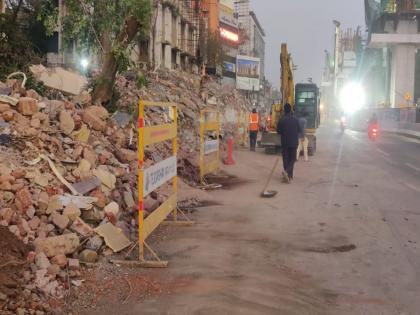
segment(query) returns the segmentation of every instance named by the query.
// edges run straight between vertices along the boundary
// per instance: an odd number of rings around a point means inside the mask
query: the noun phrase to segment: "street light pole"
[[[337,82],[338,68],[339,54],[338,47],[339,49],[340,32],[340,28],[341,24],[338,20],[333,20],[333,22],[335,26],[335,32],[334,53],[334,60],[333,89],[333,101],[335,106],[330,106],[329,111],[333,111],[333,108],[337,106],[336,102],[337,102],[338,97],[337,96]]]
[[[334,96],[338,95],[337,94],[337,83],[338,65],[338,58],[339,60],[338,49],[339,41],[340,27],[341,23],[339,21],[335,20],[333,20],[333,22],[335,26],[335,32],[334,51]]]

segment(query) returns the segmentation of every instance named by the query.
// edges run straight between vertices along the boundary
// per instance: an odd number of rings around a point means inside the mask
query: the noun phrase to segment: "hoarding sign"
[[[239,37],[238,33],[233,32],[226,29],[222,27],[220,27],[220,34],[222,38],[226,39],[235,43],[237,43],[239,41]]]
[[[243,90],[256,91],[260,91],[260,60],[261,59],[247,56],[243,56],[237,55],[237,89]]]
[[[150,167],[144,171],[144,196],[148,195],[156,189],[177,175],[177,160],[176,156],[171,156],[173,157],[168,158]]]
[[[231,10],[233,15],[234,7],[234,0],[220,0],[220,5],[225,7]]]
[[[216,152],[219,150],[219,141],[217,140],[207,140],[209,141],[205,141],[204,146],[204,154],[207,155],[211,153]]]
[[[236,66],[235,64],[230,62],[225,61],[223,62],[224,66],[224,69],[225,71],[235,73],[236,71]]]
[[[236,28],[238,24],[237,20],[234,16],[234,5],[233,0],[221,0],[219,8],[220,8],[219,13],[219,20],[224,23],[228,25]]]

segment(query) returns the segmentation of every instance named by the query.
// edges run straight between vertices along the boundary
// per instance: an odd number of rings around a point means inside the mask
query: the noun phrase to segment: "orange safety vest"
[[[259,117],[257,113],[251,113],[249,117],[249,130],[252,131],[258,131],[259,127]]]

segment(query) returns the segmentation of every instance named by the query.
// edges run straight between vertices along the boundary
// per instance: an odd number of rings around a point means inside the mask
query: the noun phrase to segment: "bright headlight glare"
[[[89,66],[89,60],[86,58],[82,58],[80,62],[82,67],[85,69]]]
[[[340,102],[342,107],[344,111],[348,113],[352,113],[362,108],[365,104],[365,94],[362,86],[356,83],[350,83],[344,87],[341,92],[340,97]]]

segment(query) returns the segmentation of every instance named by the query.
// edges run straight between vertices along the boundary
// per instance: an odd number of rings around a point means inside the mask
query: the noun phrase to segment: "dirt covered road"
[[[296,165],[296,178],[292,185],[281,184],[279,169],[271,187],[280,192],[274,199],[260,199],[259,195],[265,179],[274,163],[275,156],[243,151],[236,152],[236,166],[225,169],[240,179],[239,183],[208,195],[209,200],[220,205],[203,208],[193,214],[196,226],[188,228],[171,228],[164,231],[165,238],[155,245],[159,253],[170,262],[169,268],[160,270],[113,269],[100,271],[101,280],[106,274],[109,288],[97,296],[97,305],[94,309],[86,305],[80,313],[91,314],[314,314],[416,314],[420,303],[417,297],[420,292],[419,264],[420,220],[419,212],[420,196],[416,190],[408,188],[403,182],[410,180],[413,186],[412,175],[391,166],[381,157],[376,144],[369,142],[363,135],[351,133],[340,135],[336,129],[324,127],[319,130],[318,153],[308,163],[300,162]]]

